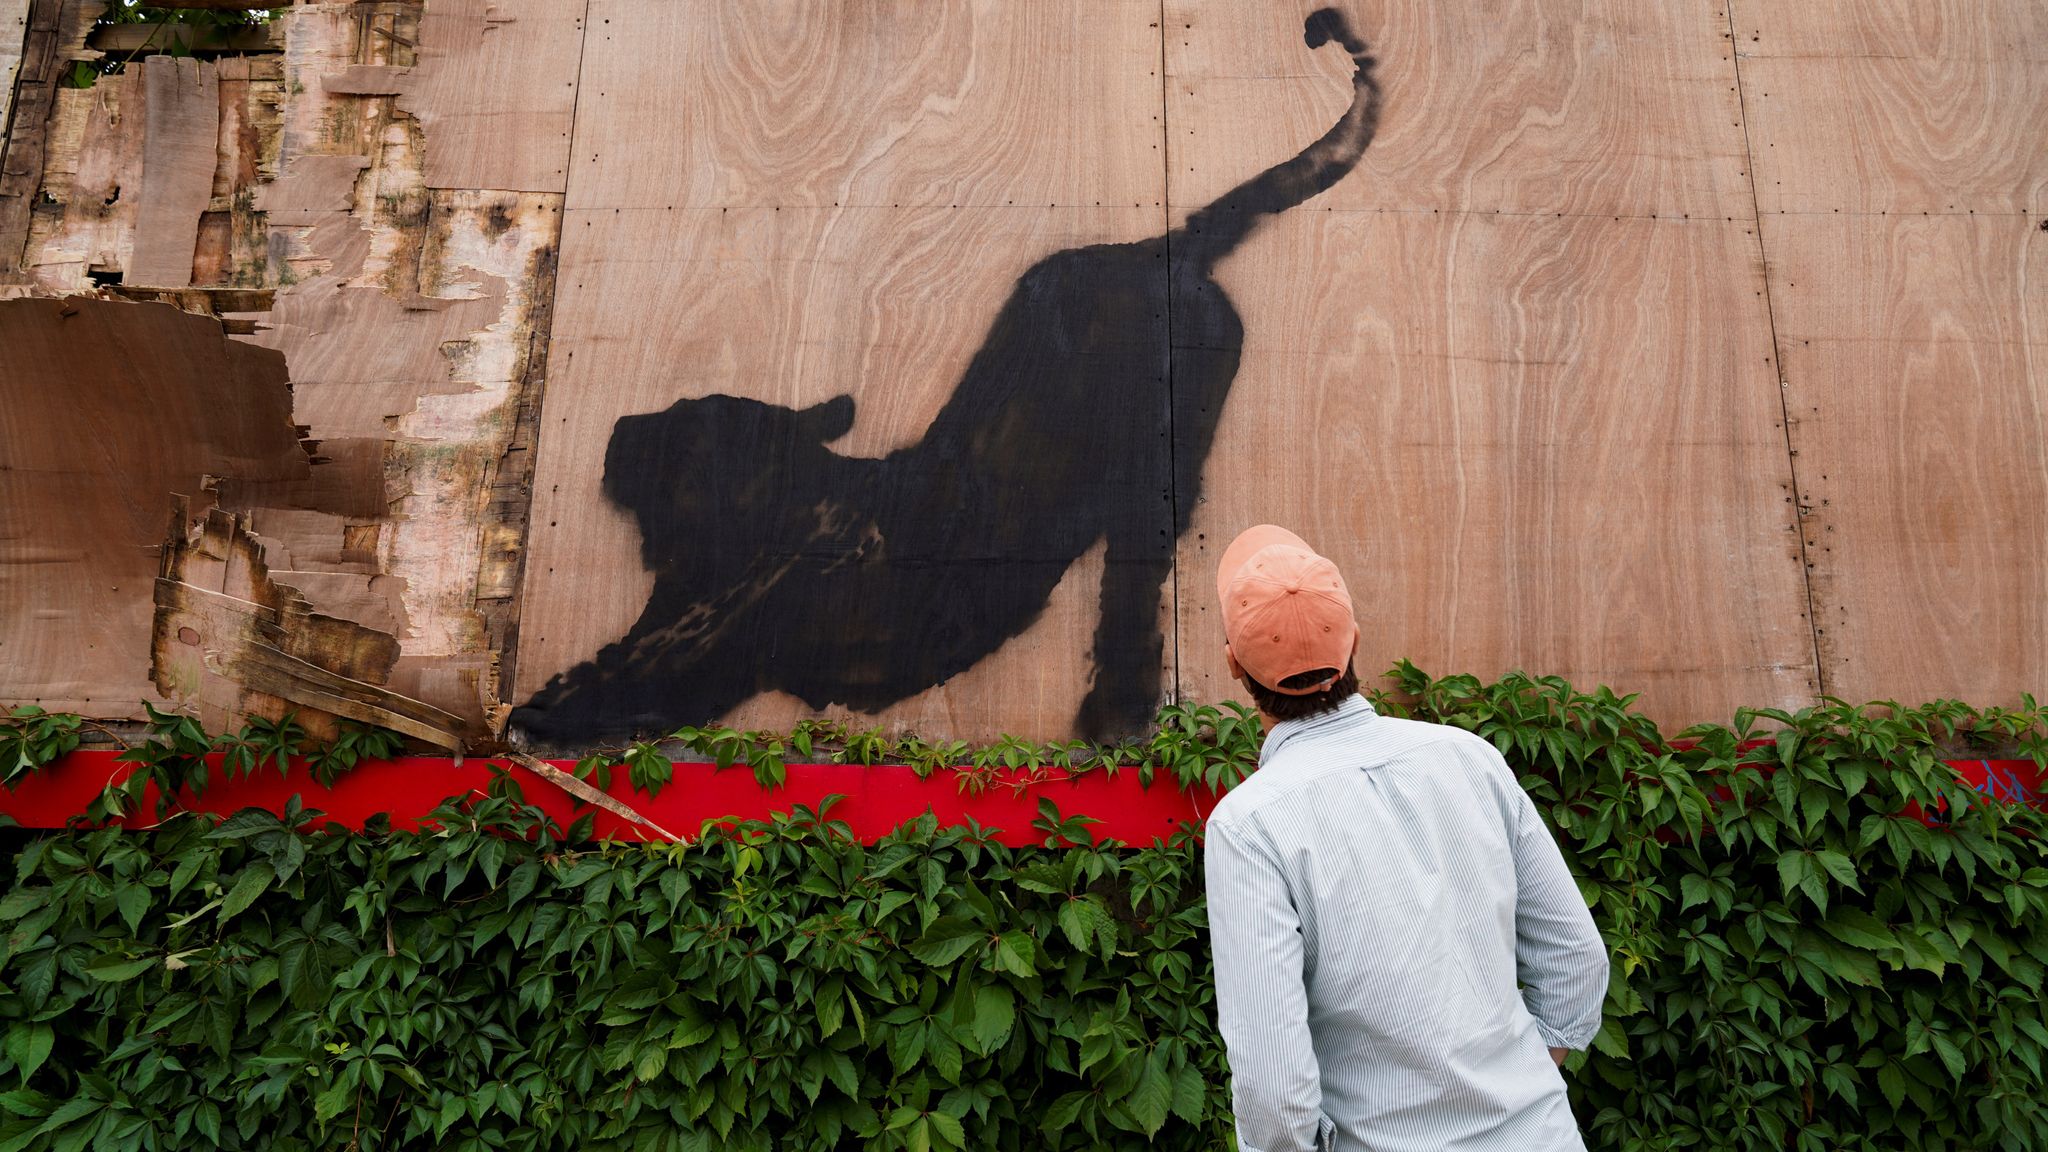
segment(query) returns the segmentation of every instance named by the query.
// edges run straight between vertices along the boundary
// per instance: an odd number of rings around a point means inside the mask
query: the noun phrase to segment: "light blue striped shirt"
[[[1331,714],[1276,724],[1263,746],[1260,769],[1226,795],[1208,821],[1204,854],[1221,1031],[1227,1047],[1241,1152],[1400,1152],[1581,1150],[1583,1145],[1548,1047],[1584,1048],[1597,1032],[1609,974],[1606,950],[1555,842],[1503,759],[1487,741],[1462,729],[1380,716],[1355,695]]]

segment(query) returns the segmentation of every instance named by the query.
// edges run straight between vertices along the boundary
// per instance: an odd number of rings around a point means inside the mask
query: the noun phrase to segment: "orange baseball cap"
[[[1218,590],[1229,654],[1260,685],[1288,695],[1306,695],[1328,689],[1328,682],[1290,689],[1278,687],[1287,678],[1319,669],[1344,669],[1350,661],[1359,632],[1350,595],[1335,564],[1314,552],[1298,535],[1276,525],[1259,525],[1243,531],[1226,547],[1218,568]]]

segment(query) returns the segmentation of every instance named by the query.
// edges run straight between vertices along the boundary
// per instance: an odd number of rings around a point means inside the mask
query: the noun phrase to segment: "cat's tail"
[[[1353,98],[1345,113],[1326,133],[1295,156],[1256,175],[1189,217],[1183,235],[1175,239],[1174,258],[1178,264],[1184,256],[1205,268],[1229,252],[1264,218],[1283,212],[1332,187],[1355,168],[1377,131],[1382,97],[1368,43],[1353,31],[1343,13],[1327,7],[1313,13],[1305,20],[1304,41],[1311,50],[1333,41],[1351,55],[1355,64]]]

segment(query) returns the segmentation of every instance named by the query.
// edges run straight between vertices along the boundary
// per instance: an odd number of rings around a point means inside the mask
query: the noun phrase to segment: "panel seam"
[[[1768,254],[1763,233],[1762,213],[1757,188],[1757,176],[1746,91],[1742,79],[1733,0],[1724,0],[1729,56],[1732,68],[1743,136],[1745,169],[1749,184],[1760,276],[1772,354],[1773,375],[1776,380],[1794,517],[1792,523],[1798,549],[1799,571],[1806,603],[1810,645],[1814,671],[1814,690],[1817,697],[1828,695],[1828,673],[1823,661],[1820,640],[1820,612],[1814,596],[1813,563],[1807,541],[1805,493],[1799,479],[1797,452],[1793,440],[1793,419],[1790,412],[1789,379],[1777,328]]]
[[[1164,363],[1167,422],[1167,466],[1169,521],[1167,547],[1170,553],[1171,616],[1166,631],[1170,647],[1171,674],[1165,699],[1171,703],[1180,704],[1182,679],[1181,638],[1181,566],[1178,474],[1180,449],[1175,418],[1173,317],[1174,269],[1171,241],[1172,171],[1167,58],[1168,29],[1166,0],[1160,0],[1158,11],[1160,103],[1160,141],[1162,177],[1162,245],[1164,269],[1163,313],[1165,336]]]

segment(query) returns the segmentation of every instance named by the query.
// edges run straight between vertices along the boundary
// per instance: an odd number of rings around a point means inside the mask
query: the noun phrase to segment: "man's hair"
[[[1275,691],[1246,675],[1244,683],[1258,708],[1272,718],[1282,721],[1306,718],[1333,711],[1359,690],[1359,682],[1352,662],[1347,661],[1345,669],[1328,689],[1307,695],[1293,695]],[[1298,688],[1313,685],[1331,677],[1336,670],[1323,668],[1290,676],[1279,683],[1281,688]]]

